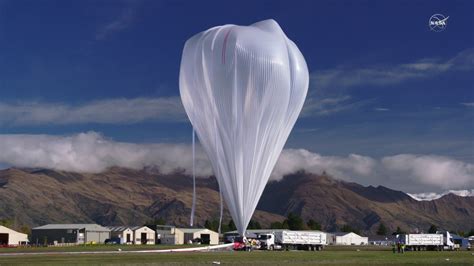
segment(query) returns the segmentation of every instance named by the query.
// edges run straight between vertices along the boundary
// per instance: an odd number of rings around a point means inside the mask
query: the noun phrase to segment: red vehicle
[[[245,244],[248,242],[242,237],[236,237],[234,240],[233,249],[236,251],[250,251],[251,248],[250,245]]]

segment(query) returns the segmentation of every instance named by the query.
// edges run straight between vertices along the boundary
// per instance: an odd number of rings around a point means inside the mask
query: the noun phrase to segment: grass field
[[[18,256],[0,256],[0,265],[30,264],[41,265],[82,265],[107,264],[136,265],[140,264],[155,265],[181,265],[185,264],[192,265],[211,265],[215,260],[223,265],[227,264],[256,265],[262,264],[269,265],[397,265],[404,264],[427,265],[467,265],[474,266],[474,255],[469,251],[447,252],[407,252],[403,254],[393,254],[390,250],[377,248],[365,248],[351,247],[335,248],[331,247],[321,252],[297,251],[276,251],[272,252],[266,251],[242,252],[225,251],[158,254],[148,253],[144,254],[130,253],[101,254],[55,255],[47,254],[47,252],[58,251],[83,251],[116,250],[118,246],[91,246],[87,247],[49,248],[39,248],[23,249],[24,252],[45,252],[45,254],[37,255],[26,254]],[[124,246],[121,250],[146,249],[157,248],[157,246]],[[159,248],[170,248],[164,246]],[[0,252],[5,253],[4,249]],[[22,249],[14,249],[18,251]]]
[[[5,253],[26,253],[49,252],[76,252],[99,251],[115,251],[119,248],[123,250],[123,251],[142,250],[171,249],[193,247],[197,247],[192,245],[99,245],[83,245],[63,247],[30,247],[24,248],[20,247],[14,248],[0,248],[0,254]]]

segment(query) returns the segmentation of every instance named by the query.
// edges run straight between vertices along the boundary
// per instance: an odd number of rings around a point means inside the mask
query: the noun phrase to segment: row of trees
[[[274,222],[270,224],[270,229],[279,229],[302,230],[321,230],[322,228],[321,224],[314,220],[310,219],[305,222],[300,216],[293,213],[290,213],[284,221],[280,222]],[[376,233],[377,235],[386,236],[390,234],[392,235],[403,234],[407,233],[407,231],[403,230],[398,226],[395,231],[391,232],[391,234],[389,230],[383,222],[379,224]],[[217,232],[219,224],[218,220],[211,220],[213,221],[206,220],[204,227]],[[360,233],[360,229],[355,227],[348,224],[344,224],[339,230],[342,232],[353,232],[358,234]],[[236,230],[235,225],[231,219],[228,223],[222,225],[221,232],[224,232]],[[249,224],[248,229],[262,229],[261,225],[258,221],[251,220]],[[457,234],[461,236],[474,236],[474,229],[472,229],[468,232],[458,231]],[[428,229],[427,233],[435,233],[439,230],[435,225],[431,225]]]
[[[378,228],[376,232],[378,234],[376,235],[381,235],[385,236],[389,234],[389,232],[387,228],[384,223],[380,223]],[[474,234],[474,229],[472,229],[468,232],[460,231],[453,231],[457,234],[464,237],[471,236],[473,236]],[[429,233],[433,234],[440,230],[438,228],[438,227],[434,225],[430,225],[429,229],[428,227],[427,233]],[[404,234],[407,232],[399,227],[397,227],[395,231],[391,234],[393,235],[400,234]]]
[[[305,222],[302,217],[294,213],[289,213],[287,217],[284,221],[280,222],[275,222],[271,223],[270,228],[273,229],[280,229],[301,230],[321,230],[322,228],[321,224],[316,221],[312,219],[309,219],[309,220]]]
[[[280,222],[274,222],[270,224],[270,229],[279,229],[302,230],[321,230],[321,225],[316,220],[311,219],[306,222],[299,216],[291,212],[284,221]],[[205,228],[216,231],[218,230],[219,222],[218,220],[206,220],[204,226]],[[231,220],[227,223],[223,223],[221,226],[221,232],[236,230],[235,223]],[[262,229],[261,225],[258,221],[251,220],[248,226],[248,229]]]
[[[25,225],[17,225],[19,224],[14,221],[16,220],[11,219],[7,219],[3,218],[5,219],[0,219],[0,225],[17,230],[18,231],[27,234],[31,234],[31,229],[29,226]]]

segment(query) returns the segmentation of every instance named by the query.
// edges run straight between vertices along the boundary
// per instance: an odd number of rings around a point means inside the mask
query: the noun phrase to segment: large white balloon
[[[295,44],[288,39],[275,20],[266,20],[247,26],[227,25],[215,27],[195,35],[186,42],[182,57],[180,73],[180,93],[185,109],[202,145],[209,157],[220,188],[239,233],[243,235],[251,218],[270,175],[301,110],[307,93],[309,78],[307,66],[303,56]]]

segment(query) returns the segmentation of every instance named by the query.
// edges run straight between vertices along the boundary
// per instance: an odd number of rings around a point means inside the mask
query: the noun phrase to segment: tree
[[[303,227],[305,227],[303,219],[298,215],[295,214],[291,212],[288,216],[287,219],[287,223],[290,230],[301,230],[306,229]]]
[[[20,227],[19,231],[22,233],[24,233],[28,235],[31,235],[31,228],[28,226],[24,225]]]
[[[204,227],[210,230],[213,230],[213,228],[212,224],[209,220],[205,220]]]
[[[307,223],[308,228],[312,230],[321,230],[321,224],[320,224],[314,220],[312,219],[310,219]]]
[[[467,236],[474,236],[474,229],[472,229],[468,232]]]
[[[217,231],[219,230],[219,221],[216,219],[212,219],[214,220],[205,220],[204,227],[210,230]],[[232,230],[226,230],[228,229],[225,225],[221,225],[221,231],[223,232],[230,231]]]
[[[435,234],[438,230],[438,229],[435,225],[431,225],[429,229],[428,228],[428,233],[433,234]]]
[[[388,231],[385,225],[383,224],[385,223],[380,223],[379,227],[378,228],[376,233],[378,234],[376,235],[380,235],[384,236],[387,235],[387,231]]]
[[[248,229],[262,229],[262,228],[259,222],[252,220],[249,222]]]
[[[147,222],[146,224],[151,225],[166,225],[166,223],[165,219],[161,218],[154,218],[154,219]]]
[[[11,219],[0,219],[0,225],[7,227],[12,228],[14,224],[14,221]]]
[[[288,221],[289,220],[285,219],[282,224],[281,229],[290,229],[288,222]]]
[[[229,231],[233,231],[236,230],[236,227],[233,221],[234,220],[230,220],[228,224],[228,229]]]
[[[270,229],[282,229],[282,223],[277,221],[278,222],[272,222],[270,225]]]
[[[353,227],[347,224],[345,224],[341,229],[342,232],[353,232],[357,234],[361,233],[360,232],[357,228],[353,228]]]
[[[392,235],[405,234],[406,232],[402,230],[399,226],[397,226],[396,231],[392,233]]]

